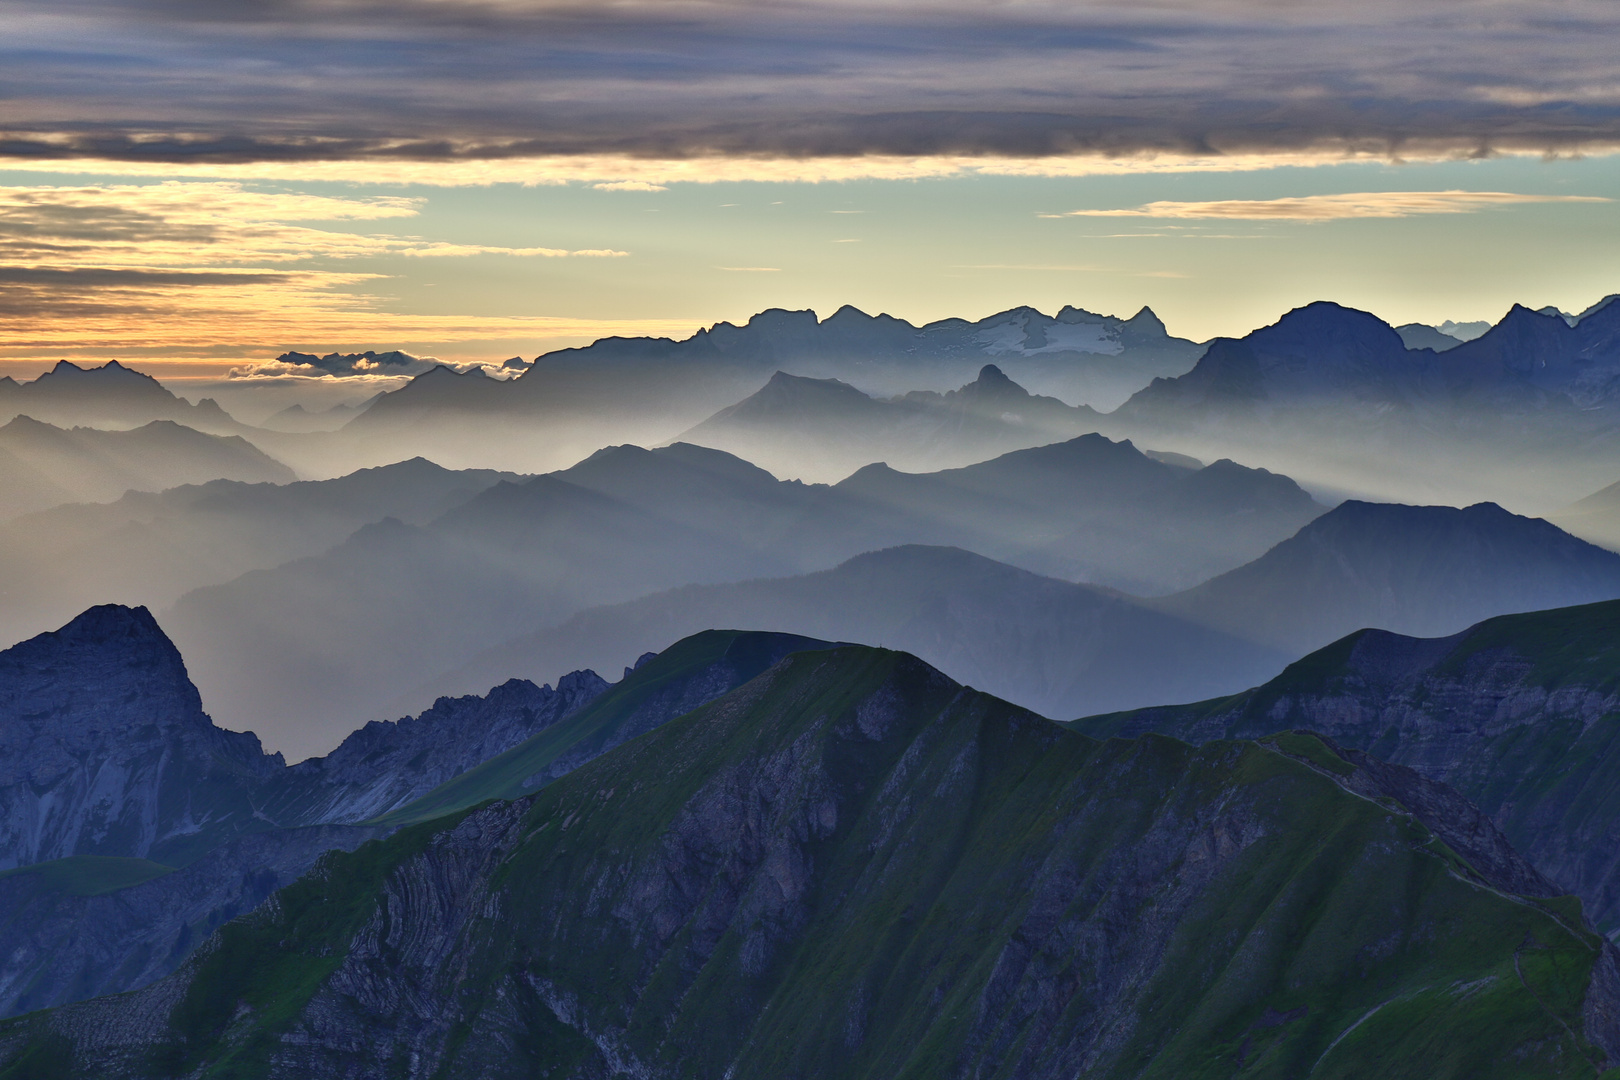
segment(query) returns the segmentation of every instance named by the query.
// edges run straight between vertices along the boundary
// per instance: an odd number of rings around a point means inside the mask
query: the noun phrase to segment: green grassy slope
[[[1492,618],[1448,639],[1411,639],[1376,631],[1360,631],[1307,656],[1264,685],[1230,698],[1074,720],[1072,728],[1099,737],[1158,731],[1197,742],[1215,738],[1251,738],[1290,727],[1322,731],[1339,742],[1441,778],[1479,805],[1546,876],[1582,896],[1595,922],[1606,930],[1620,929],[1620,857],[1608,839],[1620,830],[1620,601]]]
[[[503,753],[455,777],[416,800],[378,819],[376,824],[405,824],[428,820],[495,798],[511,799],[546,783],[548,771],[564,758],[584,761],[666,719],[670,698],[679,700],[696,681],[706,680],[698,701],[755,677],[790,650],[821,647],[827,643],[793,635],[711,629],[681,640],[638,668],[585,709]]]
[[[105,1045],[50,1043],[72,1032],[122,1030],[87,1005],[0,1025],[0,1077],[16,1076],[28,1053],[114,1076],[309,1076],[838,1078],[1305,1077],[1596,1077],[1606,1064],[1581,1021],[1600,940],[1571,921],[1568,904],[1509,897],[1459,876],[1457,858],[1404,812],[1348,793],[1326,773],[1261,743],[1221,741],[1198,748],[1161,736],[1097,741],[951,682],[905,654],[854,647],[795,654],[760,678],[585,765],[518,804],[494,804],[329,858],[263,913],[229,925],[197,964],[160,1037],[108,1067]]]
[[[40,891],[60,892],[82,897],[97,896],[142,883],[173,871],[173,867],[145,859],[98,856],[75,856],[22,867],[0,873],[0,878],[31,880]]]

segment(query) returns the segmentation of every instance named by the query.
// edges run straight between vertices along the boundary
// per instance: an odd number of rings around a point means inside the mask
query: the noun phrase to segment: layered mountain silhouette
[[[365,527],[327,552],[187,593],[162,618],[186,653],[212,710],[236,725],[270,732],[296,755],[323,752],[358,720],[395,715],[401,693],[517,635],[558,623],[579,611],[681,586],[787,576],[829,568],[863,552],[909,543],[950,544],[1115,586],[1163,592],[1253,558],[1320,510],[1287,479],[1225,465],[1194,470],[1150,459],[1132,448],[1093,439],[980,466],[942,479],[914,478],[928,496],[914,498],[909,482],[830,487],[786,481],[720,451],[682,444],[651,450],[630,446],[608,448],[561,473],[493,485],[420,527],[393,520]],[[1123,539],[1131,527],[1155,537],[1132,545]]]
[[[1161,610],[1299,655],[1363,627],[1378,627],[1420,636],[1450,634],[1491,615],[1535,610],[1620,597],[1620,556],[1578,539],[1545,521],[1515,515],[1491,503],[1462,508],[1363,503],[1352,500],[1319,517],[1260,558],[1194,588],[1155,602]]]
[[[17,416],[0,428],[0,519],[71,502],[100,502],[116,499],[127,491],[155,491],[217,479],[286,484],[296,478],[291,470],[239,436],[209,435],[169,420],[154,421],[132,430],[102,430],[84,427],[60,428],[27,416]]]
[[[1550,515],[1549,519],[1575,535],[1612,550],[1620,550],[1620,483],[1615,483]]]
[[[302,403],[296,402],[260,421],[260,426],[270,430],[294,433],[336,431],[363,412],[370,402],[354,405],[339,403],[320,410],[307,410]]]
[[[189,590],[328,550],[363,526],[390,517],[412,524],[424,524],[503,478],[495,472],[452,472],[420,458],[325,481],[257,483],[223,480],[172,488],[160,493],[132,492],[108,504],[70,505],[0,523],[0,590],[7,601],[0,609],[0,640],[15,640],[64,622],[91,605],[108,602],[163,607]]]
[[[172,421],[209,433],[236,434],[242,429],[214,400],[204,399],[195,405],[173,394],[155,378],[133,370],[114,360],[95,368],[84,368],[64,360],[33,380],[20,383],[8,376],[0,377],[0,423],[22,414],[57,426],[120,429],[138,427],[160,420]]]
[[[740,326],[722,322],[683,341],[654,338],[613,338],[540,356],[516,378],[504,380],[437,367],[381,398],[342,430],[345,452],[363,456],[425,454],[448,464],[543,470],[556,468],[610,442],[664,443],[770,382],[774,371],[818,381],[837,380],[883,399],[921,390],[942,393],[969,383],[988,362],[1040,395],[1110,408],[1157,376],[1179,374],[1191,368],[1203,346],[1169,336],[1157,318],[1145,309],[1127,321],[1064,307],[1055,318],[1021,307],[975,322],[953,319],[918,327],[885,315],[869,316],[847,305],[824,320],[811,311],[765,310]]]
[[[1295,663],[1278,677],[1245,693],[1188,706],[1158,708],[1076,721],[1075,728],[1101,737],[1157,731],[1197,743],[1302,728],[1448,783],[1477,803],[1543,874],[1560,888],[1580,896],[1592,921],[1610,933],[1620,927],[1620,734],[1620,641],[1620,600],[1497,618],[1445,638],[1415,638],[1378,630],[1360,630]]]
[[[1324,510],[1291,479],[1224,460],[1205,466],[1195,460],[1157,455],[1093,434],[1060,443],[1011,453],[970,466],[920,475],[901,472],[881,463],[862,468],[837,485],[837,490],[894,515],[928,523],[931,531],[917,538],[964,547],[1051,576],[1099,583],[1148,595],[1185,587],[1255,558]]]
[[[1279,670],[1291,654],[1164,614],[1120,593],[1042,577],[953,548],[907,546],[861,555],[831,570],[801,576],[717,586],[690,586],[624,604],[585,611],[558,626],[517,637],[418,690],[415,699],[488,683],[492,672],[523,674],[574,667],[607,668],[711,626],[781,630],[824,639],[867,642],[910,651],[963,681],[1049,715],[1073,716],[1136,704],[1197,699],[1238,689]]]
[[[999,453],[1095,430],[1101,414],[1087,407],[1071,407],[1055,398],[1031,395],[992,364],[984,366],[976,380],[946,394],[919,390],[886,401],[872,398],[835,379],[814,379],[777,372],[761,390],[682,434],[682,440],[726,450],[755,461],[781,475],[809,480],[835,480],[870,461],[883,460],[904,468],[927,468],[970,463]]]
[[[1016,308],[973,322],[954,318],[918,327],[887,315],[871,316],[847,305],[823,320],[812,311],[766,310],[739,327],[723,321],[680,342],[662,338],[608,338],[582,348],[560,350],[537,358],[518,378],[507,382],[440,369],[418,377],[408,388],[382,397],[369,411],[366,426],[386,424],[395,416],[439,409],[489,411],[532,408],[544,398],[560,398],[557,404],[587,408],[635,397],[653,399],[674,390],[681,399],[703,400],[694,390],[712,390],[744,379],[761,380],[778,370],[815,379],[836,379],[887,397],[915,390],[945,391],[968,381],[989,361],[1037,391],[1077,405],[1095,399],[1110,407],[1158,374],[1178,374],[1191,368],[1203,346],[1170,336],[1154,314],[1145,308],[1129,320],[1097,315],[1068,306],[1051,318],[1031,308]]]
[[[1427,349],[1438,353],[1454,348],[1465,339],[1453,336],[1436,327],[1420,323],[1409,323],[1394,327],[1408,349]]]
[[[1409,347],[1399,331],[1370,314],[1323,301],[1302,307],[1240,339],[1215,339],[1191,372],[1154,381],[1109,416],[1102,429],[1201,456],[1227,456],[1286,472],[1309,485],[1415,503],[1511,499],[1548,512],[1612,480],[1620,465],[1612,437],[1620,412],[1620,305],[1599,305],[1578,316],[1540,313],[1517,305],[1486,333],[1443,351]]]
[[[1409,349],[1398,332],[1374,316],[1329,302],[1317,302],[1290,312],[1276,323],[1238,339],[1216,339],[1187,375],[1157,380],[1120,408],[1120,417],[1280,409],[1334,400],[1352,408],[1430,405],[1487,405],[1500,410],[1607,408],[1620,402],[1620,305],[1605,305],[1573,321],[1516,306],[1484,335],[1439,353],[1427,348]]]
[[[188,965],[138,993],[89,1001],[0,1025],[0,1068],[123,1077],[188,1075],[213,1063],[263,1075],[355,1075],[393,1060],[418,1071],[469,1077],[634,1075],[1047,1077],[1251,1074],[1256,1060],[1287,1073],[1364,1074],[1391,1060],[1423,1077],[1590,1076],[1619,1053],[1614,953],[1531,870],[1441,786],[1354,763],[1312,737],[1194,747],[1157,736],[1098,742],[959,684],[903,653],[850,647],[790,654],[744,685],[601,756],[526,798],[419,825],[351,854],[335,854],[252,916],[226,925]]]

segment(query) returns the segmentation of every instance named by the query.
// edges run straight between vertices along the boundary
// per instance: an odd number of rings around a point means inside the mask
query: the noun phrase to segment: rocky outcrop
[[[50,1052],[67,1068],[112,1077],[195,1074],[220,1063],[270,1077],[676,1077],[1058,1077],[1235,1076],[1262,1059],[1279,1075],[1376,1073],[1376,1061],[1399,1060],[1417,1076],[1478,1077],[1505,1060],[1527,1076],[1588,1076],[1606,1061],[1582,1014],[1607,1015],[1603,994],[1546,993],[1546,975],[1602,984],[1603,943],[1556,909],[1498,890],[1400,804],[1354,793],[1339,781],[1360,770],[1306,735],[1286,751],[1251,742],[1217,742],[1200,749],[1157,736],[1098,742],[956,684],[904,654],[852,647],[793,655],[723,698],[620,747],[521,801],[489,804],[448,824],[416,826],[354,856],[333,855],[250,917],[227,925],[187,966],[140,995],[90,1002],[0,1025],[0,1067]]]
[[[205,714],[181,658],[146,609],[108,605],[90,609],[57,632],[42,634],[0,653],[0,869],[82,854],[133,856],[164,862],[184,862],[254,824],[252,792],[284,770],[279,755],[265,755],[256,736],[217,729]]]
[[[585,670],[562,676],[555,689],[514,678],[480,696],[442,697],[420,715],[390,723],[372,721],[349,736],[329,755],[300,762],[289,769],[266,801],[266,811],[277,820],[289,822],[359,822],[379,817],[421,796],[450,779],[502,753],[583,708],[607,690],[610,685],[593,671]]]
[[[328,757],[286,767],[279,754],[265,754],[256,736],[220,729],[205,714],[179,654],[146,609],[108,605],[90,609],[67,625],[0,653],[0,869],[25,868],[0,877],[0,1016],[140,987],[173,970],[215,927],[249,910],[305,872],[326,849],[349,849],[390,829],[345,826],[386,812],[575,713],[609,685],[588,670],[562,677],[555,689],[515,679],[480,697],[445,698],[417,717],[365,726]],[[154,873],[175,865],[180,869],[129,887],[98,887],[95,866],[57,864],[85,856],[151,860]]]

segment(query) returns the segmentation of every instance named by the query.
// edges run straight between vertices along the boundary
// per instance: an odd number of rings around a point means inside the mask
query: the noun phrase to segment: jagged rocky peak
[[[211,727],[179,653],[145,606],[100,605],[87,610],[59,630],[41,634],[0,653],[0,723],[11,729],[48,721],[53,727],[115,724],[118,711],[108,707],[115,701],[125,708],[157,708],[159,721]]]
[[[253,817],[249,787],[283,768],[279,755],[265,756],[255,735],[217,729],[205,713],[179,653],[146,609],[107,604],[89,609],[58,631],[39,635],[0,654],[0,869],[86,853],[179,862],[201,853],[215,830],[235,830]]]

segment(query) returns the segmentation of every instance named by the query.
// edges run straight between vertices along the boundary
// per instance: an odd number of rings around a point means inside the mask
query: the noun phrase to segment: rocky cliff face
[[[551,687],[513,679],[483,696],[444,698],[418,717],[366,725],[328,756],[287,768],[251,736],[216,729],[204,713],[179,656],[145,610],[110,606],[91,610],[66,627],[0,653],[0,777],[13,777],[0,793],[10,831],[3,836],[12,873],[0,877],[0,1016],[138,988],[171,971],[218,925],[254,907],[309,868],[328,849],[349,850],[398,826],[344,827],[383,815],[577,717],[610,687],[591,671],[573,672]],[[554,778],[623,741],[703,704],[752,677],[790,650],[823,643],[763,633],[684,665],[678,648],[661,664],[646,656],[639,677],[627,670],[614,701],[562,734],[554,754],[520,770],[536,783]],[[139,885],[119,879],[130,860],[148,860]]]
[[[420,715],[393,723],[371,722],[352,734],[330,755],[301,762],[289,769],[266,801],[266,811],[278,820],[297,823],[367,821],[399,808],[462,773],[506,751],[581,709],[607,690],[610,684],[589,670],[572,672],[559,680],[556,689],[513,678],[482,696],[442,697]]]
[[[411,800],[577,711],[609,686],[589,670],[563,676],[556,689],[514,679],[485,695],[442,699],[418,717],[365,725],[330,755],[286,768],[279,754],[265,754],[255,735],[218,729],[204,712],[180,655],[146,609],[107,605],[90,609],[58,631],[37,636],[0,654],[0,870],[79,855],[132,857],[181,866],[237,836],[282,827],[363,821]]]
[[[1613,959],[1562,905],[1503,894],[1501,870],[1476,867],[1385,792],[1396,788],[1311,737],[1192,746],[1159,737],[1097,742],[954,683],[906,655],[854,647],[792,656],[727,696],[589,763],[530,798],[403,830],[382,844],[331,857],[252,916],[228,925],[180,971],[136,995],[88,1002],[0,1025],[0,1070],[50,1067],[105,1076],[172,1076],[226,1070],[272,1076],[659,1077],[1020,1077],[1232,1075],[1592,1076],[1611,1053]]]
[[[180,656],[145,609],[108,605],[88,610],[59,631],[40,635],[0,654],[0,869],[80,854],[131,856],[183,862],[253,824],[251,792],[284,769],[279,757],[264,754],[255,736],[219,730],[205,715]]]
[[[1375,630],[1358,632],[1299,661],[1270,683],[1234,697],[1188,706],[1149,709],[1076,721],[1076,728],[1098,735],[1162,732],[1195,742],[1234,737],[1254,737],[1285,728],[1305,728],[1452,786],[1479,806],[1544,876],[1581,898],[1593,922],[1611,933],[1620,928],[1620,649],[1614,630],[1620,623],[1620,601],[1491,619],[1452,637],[1422,640]]]

